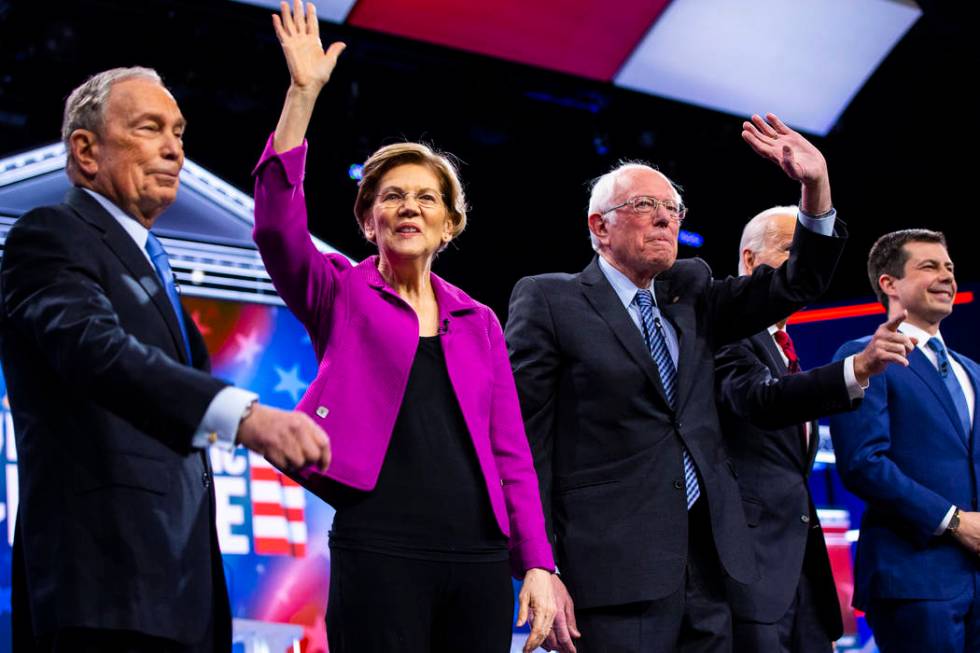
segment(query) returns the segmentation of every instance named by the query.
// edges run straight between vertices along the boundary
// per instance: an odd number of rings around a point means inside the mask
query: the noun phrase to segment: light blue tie
[[[938,370],[957,410],[968,442],[972,429],[966,398],[962,388],[959,383],[951,366],[947,350],[941,340],[937,337],[932,337],[927,341],[926,345],[936,353],[938,361]]]
[[[634,300],[638,307],[643,325],[644,336],[652,357],[658,369],[665,394],[671,407],[675,409],[676,395],[676,368],[666,344],[666,340],[659,319],[654,317],[652,293],[648,290],[638,290]],[[701,495],[695,467],[686,446],[683,450],[683,462],[685,477],[687,504],[689,510]]]
[[[170,266],[167,254],[159,240],[152,233],[148,233],[146,245],[146,250],[152,261],[155,269],[165,289],[166,293],[175,312],[182,337],[183,343],[189,364],[193,361],[189,346],[189,341],[180,301],[172,270]]]

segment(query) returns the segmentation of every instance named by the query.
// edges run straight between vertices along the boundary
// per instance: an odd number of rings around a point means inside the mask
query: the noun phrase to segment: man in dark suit
[[[942,321],[952,313],[957,286],[943,234],[923,229],[910,229],[885,234],[873,245],[867,261],[870,282],[891,319],[905,317],[898,330],[916,343],[906,367],[892,366],[871,381],[859,410],[831,417],[831,429],[838,468],[846,487],[867,502],[860,530],[855,568],[854,606],[864,610],[882,653],[923,651],[970,652],[980,651],[980,602],[977,595],[980,578],[980,513],[978,509],[978,481],[980,477],[975,410],[980,368],[974,361],[947,348],[939,328]],[[844,344],[834,357],[840,360],[865,346],[866,338]]]
[[[714,354],[719,346],[774,324],[820,294],[828,284],[843,244],[843,227],[835,222],[825,161],[817,149],[771,114],[744,124],[743,138],[759,153],[777,162],[803,189],[799,228],[787,263],[776,270],[763,265],[750,277],[713,281],[709,267],[699,259],[676,260],[679,225],[686,211],[671,180],[648,166],[628,163],[600,178],[593,187],[587,222],[598,257],[581,273],[544,275],[522,279],[513,290],[506,333],[525,421],[539,475],[547,526],[555,546],[561,578],[555,582],[561,610],[550,645],[575,651],[571,636],[581,629],[581,651],[728,651],[731,645],[731,618],[721,580],[723,573],[749,583],[757,573],[732,464],[723,444],[714,398]]]
[[[215,506],[207,449],[211,443],[231,448],[236,441],[264,455],[277,465],[330,464],[327,436],[305,415],[260,406],[253,395],[210,376],[205,342],[179,301],[166,254],[148,228],[175,199],[183,160],[182,136],[185,123],[176,103],[153,70],[132,67],[101,72],[76,89],[67,100],[62,132],[68,152],[67,172],[74,185],[63,204],[35,209],[24,215],[8,234],[0,275],[0,349],[16,434],[20,495],[13,570],[14,650],[152,652],[229,651],[231,646],[231,619],[213,518]]]
[[[784,320],[750,337],[722,347],[716,356],[717,398],[721,425],[737,474],[749,530],[751,534],[761,577],[751,583],[728,582],[734,621],[734,649],[740,653],[828,653],[843,629],[836,589],[820,523],[809,492],[808,479],[819,444],[817,417],[851,409],[858,405],[871,374],[880,373],[889,362],[908,364],[904,354],[912,348],[907,337],[896,332],[900,317],[882,325],[863,350],[843,360],[803,372]],[[797,224],[798,207],[775,207],[761,213],[747,223],[740,243],[739,274],[751,275],[761,264],[776,268],[787,260]],[[910,348],[898,354],[889,351],[893,342]]]

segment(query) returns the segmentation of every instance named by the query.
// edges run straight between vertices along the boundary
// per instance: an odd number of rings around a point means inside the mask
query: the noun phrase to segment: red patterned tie
[[[787,369],[790,374],[794,374],[801,371],[800,363],[792,340],[788,334],[782,330],[778,330],[772,335],[781,348],[788,361]]]

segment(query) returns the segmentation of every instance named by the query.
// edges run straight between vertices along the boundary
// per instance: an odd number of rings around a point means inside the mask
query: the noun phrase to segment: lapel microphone
[[[442,322],[437,331],[437,335],[441,336],[447,334],[449,329],[449,322],[448,318],[443,318]]]

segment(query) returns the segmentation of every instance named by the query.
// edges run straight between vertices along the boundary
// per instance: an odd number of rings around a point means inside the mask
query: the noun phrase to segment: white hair
[[[78,129],[85,129],[100,134],[104,126],[105,111],[111,89],[115,83],[133,78],[139,78],[151,80],[163,86],[163,82],[159,74],[153,69],[142,67],[126,67],[107,70],[93,75],[70,93],[65,104],[61,134],[68,156],[69,174],[73,166],[70,141],[71,134]]]
[[[637,170],[649,170],[663,176],[674,190],[677,202],[682,203],[681,187],[653,166],[641,161],[622,161],[613,169],[592,181],[590,185],[590,198],[588,208],[588,215],[602,214],[612,206],[619,191],[619,179],[626,173]],[[599,243],[594,234],[590,233],[591,246],[595,251],[599,251]],[[611,212],[606,219],[610,224],[615,224],[617,214]]]
[[[765,234],[771,219],[776,216],[785,215],[796,217],[799,211],[798,206],[778,206],[767,209],[759,213],[748,222],[743,229],[738,254],[738,271],[740,276],[748,274],[743,258],[743,252],[748,250],[754,254],[758,253],[763,249]]]

